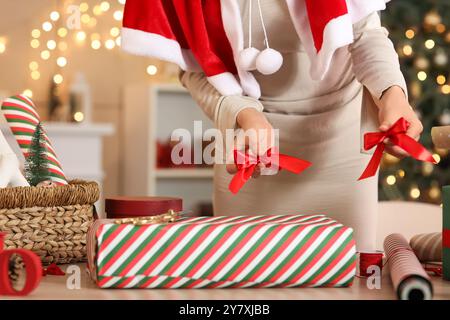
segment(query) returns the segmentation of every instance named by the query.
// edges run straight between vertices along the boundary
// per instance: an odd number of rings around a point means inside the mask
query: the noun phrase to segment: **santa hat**
[[[204,72],[209,82],[223,95],[236,95],[243,94],[256,98],[260,97],[260,87],[252,73],[241,68],[236,62],[240,52],[244,49],[243,28],[238,0],[126,0],[122,33],[122,48],[130,53],[157,58],[178,64],[183,70]],[[361,20],[374,12],[385,9],[385,3],[390,0],[286,0],[293,23],[311,61],[311,77],[316,80],[323,79],[329,68],[335,50],[353,43],[353,24]]]

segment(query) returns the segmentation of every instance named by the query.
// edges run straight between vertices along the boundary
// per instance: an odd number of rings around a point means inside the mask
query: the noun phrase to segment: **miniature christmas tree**
[[[32,140],[30,145],[29,154],[26,160],[25,167],[25,176],[31,186],[37,186],[40,182],[51,179],[48,168],[47,151],[45,137],[43,129],[41,123],[39,123],[36,128],[35,132],[33,134]]]

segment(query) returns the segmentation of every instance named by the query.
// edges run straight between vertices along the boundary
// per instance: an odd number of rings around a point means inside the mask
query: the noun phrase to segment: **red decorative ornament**
[[[376,146],[376,149],[371,159],[363,173],[358,180],[362,180],[374,176],[376,173],[380,164],[385,147],[384,141],[387,139],[395,145],[401,148],[414,158],[420,161],[429,162],[436,164],[436,161],[428,150],[418,142],[405,133],[410,125],[408,121],[402,117],[386,132],[378,132],[366,133],[364,136],[364,146],[365,150],[369,150]]]
[[[47,275],[64,276],[65,274],[65,272],[59,267],[54,263],[51,263],[47,268],[43,269],[43,274],[44,276]]]
[[[273,151],[269,149],[264,156],[254,156],[234,149],[234,161],[237,167],[238,171],[232,179],[229,185],[229,190],[236,195],[239,191],[250,178],[252,176],[257,165],[261,163],[268,167],[273,166],[278,168],[279,170],[284,169],[296,174],[299,174],[313,164],[307,161]]]
[[[39,284],[42,277],[42,265],[39,257],[31,251],[23,249],[3,250],[4,240],[4,234],[0,232],[0,295],[17,296],[25,296],[31,293]],[[25,284],[21,290],[15,290],[9,278],[8,272],[9,270],[9,261],[13,255],[19,255],[22,259],[25,265],[26,276],[26,280]]]

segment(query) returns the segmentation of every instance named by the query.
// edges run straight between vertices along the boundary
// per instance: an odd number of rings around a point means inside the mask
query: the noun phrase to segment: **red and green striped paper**
[[[16,95],[5,100],[1,107],[3,113],[9,125],[11,130],[17,141],[25,158],[27,158],[33,134],[35,131],[40,119],[33,102],[29,98],[24,95]],[[50,179],[57,184],[64,185],[67,183],[63,170],[49,139],[45,133],[45,137],[47,144],[47,156]]]
[[[262,216],[208,217],[187,218],[171,224],[158,224],[139,226],[127,224],[115,224],[113,220],[97,220],[88,233],[88,256],[91,275],[100,288],[235,288],[252,287],[258,288],[273,287],[343,287],[351,285],[355,274],[355,243],[353,237],[353,230],[323,215],[268,215]]]
[[[442,252],[443,272],[443,276],[445,280],[450,280],[450,186],[443,186],[443,222],[442,243],[443,247]]]

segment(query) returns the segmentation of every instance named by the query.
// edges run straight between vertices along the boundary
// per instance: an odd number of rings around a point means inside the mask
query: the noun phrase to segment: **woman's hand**
[[[416,140],[418,141],[423,130],[423,125],[409,104],[403,91],[400,87],[394,86],[385,91],[381,99],[376,102],[380,112],[378,113],[380,125],[379,130],[383,132],[388,131],[391,126],[401,117],[405,118],[410,124],[406,134]],[[386,141],[386,151],[394,156],[402,158],[409,154],[399,147],[394,145],[388,141]]]
[[[263,113],[253,108],[245,108],[238,113],[237,118],[237,122],[245,135],[245,141],[236,140],[234,148],[241,150],[248,150],[255,155],[262,155],[266,153],[268,149],[272,148],[274,144],[274,139],[273,128],[266,118]],[[231,174],[236,173],[237,169],[236,165],[230,160],[226,167],[227,171]],[[264,166],[263,164],[259,164],[256,168],[253,175],[254,178],[259,177]],[[229,155],[229,159],[232,159],[233,155]]]

